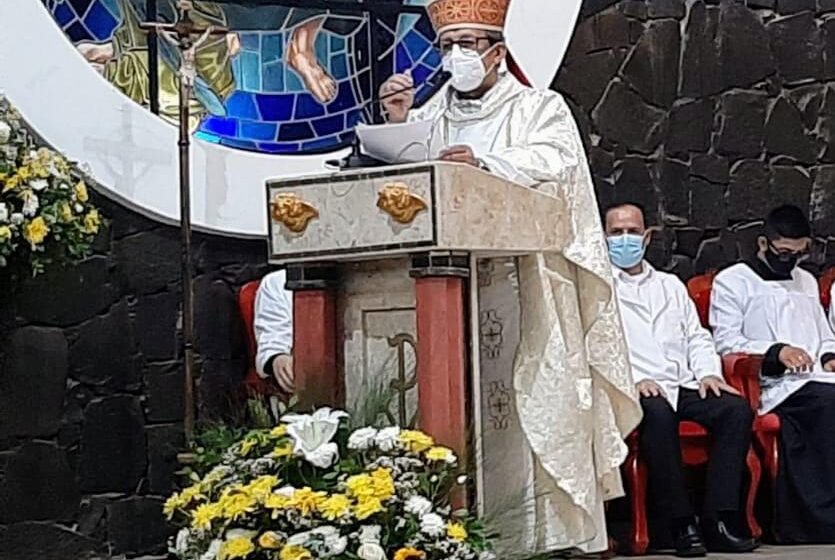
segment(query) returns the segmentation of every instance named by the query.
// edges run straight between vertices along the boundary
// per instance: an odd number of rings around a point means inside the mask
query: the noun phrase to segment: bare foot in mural
[[[336,82],[325,70],[317,60],[315,49],[315,41],[325,17],[323,17],[310,20],[296,27],[293,32],[288,48],[286,59],[291,68],[296,71],[301,78],[309,92],[322,104],[332,100],[337,92]]]
[[[89,43],[83,43],[76,46],[81,55],[95,68],[100,72],[103,67],[114,55],[114,47],[112,43],[95,44]]]

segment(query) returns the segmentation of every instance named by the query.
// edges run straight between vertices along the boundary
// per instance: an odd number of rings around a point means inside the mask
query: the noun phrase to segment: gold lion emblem
[[[390,215],[393,220],[401,224],[408,224],[412,222],[420,211],[427,210],[427,203],[419,196],[411,193],[407,185],[403,183],[391,183],[384,186],[379,193],[377,205],[380,209]]]
[[[274,220],[282,224],[292,233],[301,233],[305,231],[310,221],[315,218],[319,218],[319,213],[317,209],[309,203],[305,201],[295,194],[280,194],[276,196],[271,204],[271,213]]]

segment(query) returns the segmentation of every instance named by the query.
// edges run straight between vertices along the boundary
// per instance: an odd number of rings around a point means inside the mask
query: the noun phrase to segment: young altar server
[[[834,281],[830,289],[830,297],[829,318],[830,324],[832,328],[833,332],[835,332],[835,283]]]
[[[658,518],[672,521],[676,554],[683,557],[704,556],[707,550],[718,552],[747,552],[756,548],[757,542],[743,535],[739,528],[742,483],[751,437],[753,415],[747,403],[722,377],[721,362],[709,332],[701,325],[696,308],[684,285],[676,276],[656,270],[643,257],[652,235],[645,225],[643,210],[634,203],[614,205],[606,212],[605,223],[610,258],[614,268],[615,287],[622,314],[633,374],[644,414],[639,430],[640,453],[648,468],[650,508]],[[678,428],[681,420],[695,421],[709,429],[712,440],[700,532],[688,494],[682,467]]]
[[[608,549],[603,502],[623,494],[619,468],[627,453],[623,438],[639,423],[640,414],[613,292],[611,272],[591,177],[577,127],[564,99],[556,92],[526,87],[506,70],[503,31],[509,0],[431,0],[426,7],[437,34],[444,67],[451,75],[448,84],[424,106],[414,109],[413,81],[408,75],[394,75],[380,89],[384,110],[390,122],[432,120],[429,154],[441,160],[477,167],[514,182],[552,194],[563,202],[566,211],[553,219],[561,246],[520,259],[518,272],[521,310],[521,339],[514,366],[515,409],[535,461],[536,502],[525,552],[550,551],[575,547],[591,553]]]
[[[294,376],[292,352],[293,338],[293,304],[292,293],[285,289],[286,275],[284,269],[268,273],[262,280],[256,295],[254,325],[257,346],[256,361],[256,370],[261,378],[274,378],[281,390],[289,395],[294,392]]]
[[[763,235],[757,238],[757,255],[750,262],[735,265],[721,272],[715,279],[711,304],[710,319],[718,349],[723,354],[738,352],[765,355],[761,376],[762,391],[760,413],[775,412],[781,418],[779,469],[776,493],[777,531],[784,542],[835,542],[835,373],[835,337],[820,303],[818,283],[813,275],[796,265],[810,253],[811,229],[807,218],[799,208],[786,205],[773,210],[766,219]]]

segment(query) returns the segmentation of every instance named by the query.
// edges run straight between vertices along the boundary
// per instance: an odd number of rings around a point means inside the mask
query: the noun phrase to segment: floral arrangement
[[[38,148],[33,137],[28,133],[16,111],[0,96],[0,267],[5,267],[12,259],[30,263],[33,275],[43,272],[47,264],[54,262],[62,263],[83,258],[89,254],[102,222],[99,212],[90,201],[87,187],[81,176],[63,156],[47,148]]]
[[[447,499],[455,485],[463,483],[466,477],[456,477],[457,461],[455,454],[422,432],[394,427],[382,428],[364,427],[351,432],[345,425],[346,413],[323,408],[310,415],[287,414],[275,428],[251,431],[227,450],[222,461],[202,477],[193,474],[192,484],[169,498],[164,505],[164,515],[182,527],[173,543],[172,552],[183,560],[310,560],[324,558],[338,560],[480,560],[490,555],[490,545],[481,525],[465,513],[453,512]]]

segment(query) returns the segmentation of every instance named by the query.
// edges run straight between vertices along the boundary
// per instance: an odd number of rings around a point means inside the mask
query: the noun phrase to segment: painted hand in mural
[[[324,103],[333,99],[338,91],[336,82],[324,69],[316,57],[315,44],[317,36],[326,16],[322,15],[299,25],[294,29],[288,47],[286,58],[287,63],[298,73],[308,90],[319,102]]]
[[[103,66],[114,56],[114,47],[112,42],[100,44],[84,43],[77,45],[77,49],[82,56],[97,70],[101,73]]]
[[[407,118],[408,112],[413,106],[415,97],[414,90],[414,81],[411,75],[407,73],[393,75],[380,87],[379,94],[383,109],[387,116],[387,120],[391,123],[398,123],[405,122]]]

